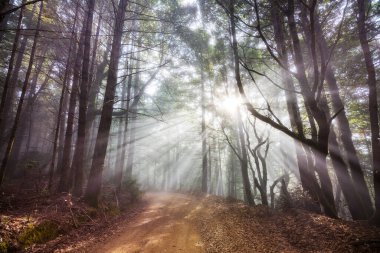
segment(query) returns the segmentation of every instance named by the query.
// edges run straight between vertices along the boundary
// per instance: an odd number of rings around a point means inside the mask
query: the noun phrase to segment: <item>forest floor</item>
[[[87,210],[83,217],[84,223],[78,228],[69,230],[46,243],[38,244],[28,248],[27,252],[99,252],[129,253],[146,252],[150,253],[173,252],[193,253],[202,252],[237,252],[241,253],[250,252],[380,252],[380,229],[369,226],[363,222],[353,222],[331,219],[320,215],[297,209],[291,209],[284,211],[272,210],[264,206],[249,207],[238,201],[227,200],[220,197],[210,196],[204,197],[187,195],[176,193],[147,193],[140,202],[133,204],[127,209],[113,218],[106,214],[101,219],[95,215],[93,219],[90,210],[80,207],[76,202],[71,208],[77,218],[81,210]],[[58,223],[60,213],[64,220],[71,220],[71,216],[64,212],[64,207],[57,204],[62,202],[53,202],[44,203],[44,209],[39,209],[40,217],[46,210],[57,213],[53,217],[41,216]],[[22,217],[8,212],[2,215],[2,224],[6,217],[14,222],[15,217]],[[36,217],[36,212],[29,217]],[[8,221],[8,227],[13,225]]]

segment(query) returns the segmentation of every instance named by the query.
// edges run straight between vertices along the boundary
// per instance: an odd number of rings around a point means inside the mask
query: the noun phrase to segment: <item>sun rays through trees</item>
[[[164,0],[120,1],[96,0],[33,1],[13,0],[0,5],[0,91],[1,95],[0,112],[1,187],[5,189],[15,183],[21,188],[29,187],[25,180],[38,180],[38,185],[50,193],[71,193],[93,207],[101,206],[104,189],[111,189],[117,199],[130,190],[128,185],[136,184],[144,191],[161,191],[218,195],[242,200],[251,206],[261,204],[271,208],[296,207],[347,220],[367,220],[376,225],[380,224],[380,161],[378,93],[379,65],[379,5],[376,1],[258,0]]]

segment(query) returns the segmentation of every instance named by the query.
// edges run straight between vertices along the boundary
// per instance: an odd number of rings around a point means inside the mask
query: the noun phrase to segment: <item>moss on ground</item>
[[[25,247],[25,248],[37,243],[45,243],[51,240],[56,238],[59,234],[59,229],[58,225],[53,222],[50,221],[46,221],[42,223],[37,225],[30,225],[19,235],[18,240],[23,247]]]
[[[7,253],[8,251],[8,244],[7,242],[2,240],[1,242],[0,240],[0,253]]]

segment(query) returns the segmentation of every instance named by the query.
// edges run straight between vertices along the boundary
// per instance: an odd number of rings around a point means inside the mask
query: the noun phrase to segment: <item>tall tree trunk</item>
[[[212,189],[213,185],[212,180],[212,171],[211,173],[212,168],[211,151],[211,139],[210,142],[208,146],[208,173],[207,171],[208,177],[208,188],[207,193],[211,194]]]
[[[285,70],[281,68],[281,76],[286,89],[285,94],[287,107],[291,126],[293,131],[298,133],[299,135],[304,136],[304,131],[299,109],[297,97],[295,93],[295,88],[291,75]],[[314,200],[318,200],[318,196],[320,191],[317,180],[314,173],[311,172],[308,166],[306,151],[309,147],[305,146],[301,143],[294,141],[296,152],[296,157],[300,175],[300,179],[303,189],[307,191],[311,195]],[[271,7],[271,18],[274,29],[274,36],[279,54],[279,58],[287,69],[289,68],[288,59],[288,52],[286,46],[283,25],[281,21],[283,21],[283,17],[280,13],[276,4],[272,2]]]
[[[125,137],[127,130],[128,129],[124,126],[128,125],[125,122],[126,118],[121,117],[119,120],[118,125],[119,123],[117,135],[118,140],[117,145],[117,153],[115,171],[115,177],[113,178],[113,182],[114,182],[116,187],[116,191],[119,193],[121,189],[122,180],[124,167],[125,153],[124,145],[125,146],[126,145],[125,141]],[[125,106],[129,103],[128,99],[126,102],[126,97],[128,97],[128,77],[127,80],[123,81],[123,85],[121,91],[122,94],[121,99],[122,100],[121,104],[121,108],[125,108],[128,106]],[[126,74],[127,76],[129,72],[128,61],[126,63]],[[128,118],[128,111],[126,111],[127,116]]]
[[[124,18],[128,1],[126,0],[120,0],[117,12],[117,15],[114,28],[114,37],[112,45],[109,69],[105,94],[97,138],[95,146],[94,155],[85,196],[86,201],[93,206],[97,206],[101,188],[103,167],[107,149],[110,129],[112,121],[112,116],[115,93],[117,82],[118,65],[121,51],[121,42],[123,31]]]
[[[236,183],[235,178],[235,172],[234,159],[233,161],[234,156],[232,147],[229,148],[228,157],[228,179],[228,197],[236,198],[236,192],[235,188]]]
[[[357,0],[358,11],[357,22],[360,42],[364,57],[367,74],[367,82],[369,90],[369,110],[371,133],[372,155],[373,176],[375,195],[375,213],[371,220],[373,224],[380,226],[380,154],[380,148],[379,117],[379,113],[377,97],[376,77],[376,73],[369,45],[366,26],[366,9],[365,0]]]
[[[63,104],[62,115],[62,119],[60,120],[59,135],[58,143],[57,156],[57,167],[59,175],[61,175],[62,165],[63,152],[65,139],[66,123],[68,109],[69,97],[69,88],[71,80],[72,74],[72,67],[69,66],[69,68],[68,79],[66,83],[67,87],[66,86],[67,92],[66,91],[65,94]],[[73,65],[73,61],[69,64]]]
[[[128,151],[128,155],[126,167],[126,175],[127,179],[131,179],[132,177],[134,159],[135,147],[136,128],[137,112],[137,105],[133,105],[131,106],[130,115],[130,126],[128,130],[129,134]],[[136,90],[138,84],[135,84],[134,93],[134,99],[139,99],[137,98],[136,97]],[[138,82],[138,78],[136,78],[134,82]]]
[[[238,110],[237,112],[237,116],[238,132],[240,144],[241,156],[240,160],[241,166],[241,170],[243,182],[244,194],[246,202],[251,206],[254,206],[255,204],[254,200],[252,196],[251,188],[251,184],[249,179],[248,170],[248,161],[249,157],[248,156],[243,127],[243,123],[240,112]]]
[[[223,196],[224,194],[224,186],[223,181],[222,164],[221,153],[220,142],[218,138],[218,164],[219,162],[218,171],[218,175],[219,175],[217,183],[218,187],[217,188],[217,195]]]
[[[129,117],[130,101],[131,97],[132,83],[132,70],[133,72],[132,63],[132,56],[130,59],[129,68],[128,70],[129,72],[127,84],[127,88],[126,109],[126,113],[124,121],[124,125],[123,142],[121,149],[121,156],[123,156],[123,159],[121,159],[120,167],[118,171],[116,171],[116,179],[115,184],[118,192],[120,192],[123,180],[123,173],[125,165],[125,159],[128,141],[128,137]],[[127,179],[131,177],[131,175],[127,175]],[[133,50],[133,46],[131,50],[132,52]],[[129,156],[128,159],[129,161]],[[128,164],[127,167],[128,169]]]
[[[85,148],[86,150],[86,156],[85,154],[86,160],[85,165],[86,169],[91,166],[91,156],[93,151],[92,146],[93,140],[95,137],[93,134],[92,128],[95,128],[94,122],[96,115],[95,117],[97,95],[100,89],[102,78],[100,82],[97,82],[96,77],[94,79],[94,71],[96,63],[96,59],[97,55],[100,29],[102,21],[102,16],[101,13],[98,22],[97,27],[94,44],[93,43],[91,62],[89,73],[89,77],[88,106],[86,120],[87,122],[86,127],[86,131],[87,135]],[[105,52],[106,57],[108,54],[108,52]],[[103,71],[104,73],[104,68]]]
[[[39,32],[41,23],[41,19],[43,8],[43,2],[41,2],[40,7],[37,24],[36,30],[35,32],[33,45],[31,51],[28,68],[26,74],[21,93],[14,122],[12,127],[10,136],[4,157],[1,164],[0,171],[0,187],[3,182],[8,161],[11,154],[12,148],[14,141],[17,129],[21,114],[23,105],[24,99],[28,85],[29,79],[33,65],[36,48],[38,40]]]
[[[86,114],[87,110],[88,90],[89,83],[90,79],[89,74],[90,57],[91,41],[91,33],[92,29],[93,17],[95,5],[95,0],[88,0],[87,3],[86,21],[84,24],[85,28],[84,49],[83,54],[82,73],[80,85],[79,102],[79,108],[78,131],[75,151],[74,153],[72,166],[71,170],[75,173],[75,176],[73,194],[78,197],[82,195],[83,191],[84,171],[85,142],[86,132]]]
[[[208,189],[207,183],[208,179],[207,166],[207,134],[205,118],[206,109],[205,100],[205,87],[204,82],[205,84],[204,71],[204,66],[203,60],[204,62],[203,55],[201,57],[201,99],[202,117],[201,128],[202,148],[202,191],[203,193],[207,193],[207,187]]]
[[[20,44],[20,46],[17,51],[17,57],[14,65],[14,69],[11,75],[9,83],[9,90],[7,93],[4,107],[3,112],[3,119],[11,120],[13,118],[12,111],[13,106],[17,88],[17,84],[19,73],[21,68],[25,50],[28,42],[29,36],[25,33],[21,33],[22,37]],[[1,149],[3,149],[3,144],[7,142],[9,135],[7,132],[8,128],[8,124],[3,120],[0,126],[0,137],[2,142],[1,145]],[[25,16],[27,27],[32,27],[32,14],[27,12]],[[36,5],[34,5],[32,11],[33,14],[35,11]]]
[[[122,152],[122,148],[124,140],[125,129],[124,118],[122,118],[122,117],[118,119],[118,126],[116,136],[117,136],[117,140],[116,157],[115,168],[113,180],[115,183],[117,191],[120,190],[119,185],[119,178],[123,176],[123,172],[122,161],[124,159],[124,155]],[[122,100],[125,100],[125,95],[122,95]],[[124,92],[122,91],[123,94],[125,94],[125,91]],[[122,108],[124,108],[124,105],[122,105]],[[123,86],[123,90],[125,90],[125,89]],[[125,83],[122,85],[125,86]]]
[[[137,107],[141,97],[140,92],[143,88],[140,82],[140,74],[141,73],[137,72],[135,77],[133,85],[133,101],[129,107],[131,116],[130,121],[129,135],[128,152],[128,156],[126,168],[126,175],[127,179],[132,179],[134,161],[135,147],[136,131],[137,111]],[[141,40],[137,40],[137,44],[136,67],[137,71],[141,68],[140,67],[140,56]],[[167,184],[167,181],[164,182]]]
[[[20,30],[22,22],[23,16],[24,8],[21,8],[18,20],[17,29],[13,43],[13,45],[10,59],[9,61],[8,70],[4,84],[2,94],[0,105],[0,126],[3,126],[4,116],[4,110],[6,99],[8,92],[10,81],[11,76],[14,65],[14,61],[16,54],[18,44],[20,35]]]
[[[78,45],[78,51],[75,42],[74,44],[73,53],[74,51],[76,56],[75,60],[73,72],[73,78],[69,103],[67,123],[65,135],[65,140],[62,157],[62,162],[61,175],[59,184],[58,189],[59,192],[68,192],[71,188],[73,183],[71,179],[73,178],[73,173],[70,166],[72,147],[74,122],[77,100],[79,85],[80,71],[80,67],[82,64],[83,52],[84,32],[84,28],[81,34]]]
[[[103,54],[103,60],[98,64],[95,76],[94,82],[91,86],[89,92],[89,100],[87,114],[87,128],[89,132],[89,137],[87,140],[86,148],[87,146],[87,152],[86,157],[91,158],[93,153],[96,139],[97,128],[98,126],[96,119],[97,113],[97,97],[100,91],[100,88],[104,79],[105,79],[107,75],[106,68],[108,65],[109,59],[108,59],[111,43],[110,38],[107,44],[106,49]],[[90,167],[92,161],[88,161],[90,162],[89,167]]]
[[[71,70],[70,66],[72,51],[72,49],[74,41],[74,35],[76,27],[76,24],[79,6],[77,5],[76,11],[73,23],[72,32],[69,45],[68,54],[65,67],[65,72],[64,77],[62,83],[61,97],[60,98],[57,118],[56,122],[56,126],[54,134],[53,149],[52,158],[49,170],[49,182],[48,186],[50,191],[53,183],[54,172],[55,168],[56,153],[58,144],[58,138],[60,133],[61,121],[63,121],[63,117],[62,113],[64,109],[64,103],[65,97],[67,92],[66,92],[68,84],[69,77]]]
[[[263,156],[260,149],[257,150],[257,155],[261,163],[262,171],[262,181],[260,185],[261,191],[261,196],[262,204],[268,206],[268,197],[267,190],[268,178],[267,173],[268,175],[268,170],[267,166],[266,159],[268,153],[269,147],[269,139],[266,144],[266,148],[265,149],[264,154]]]

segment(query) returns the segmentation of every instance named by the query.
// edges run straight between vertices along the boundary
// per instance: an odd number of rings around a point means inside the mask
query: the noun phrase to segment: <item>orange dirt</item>
[[[102,253],[110,252],[115,253],[130,253],[145,252],[149,253],[166,252],[174,252],[193,253],[204,252],[202,243],[200,241],[200,236],[196,231],[195,225],[192,221],[192,212],[197,209],[197,204],[194,198],[181,194],[164,193],[149,193],[144,197],[150,204],[142,213],[137,215],[132,221],[125,224],[121,224],[123,227],[118,234],[111,237],[106,242],[98,243],[86,250],[87,252]]]

